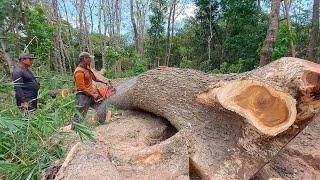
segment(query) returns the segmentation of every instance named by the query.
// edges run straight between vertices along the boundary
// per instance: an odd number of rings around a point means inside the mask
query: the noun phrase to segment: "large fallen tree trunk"
[[[273,178],[286,179],[320,179],[320,122],[320,118],[318,114],[308,125],[304,130],[300,133],[287,145],[282,149],[272,161],[262,168],[255,176],[252,180],[261,180]]]
[[[109,99],[109,103],[121,108],[142,110],[150,112],[165,118],[183,134],[189,149],[191,164],[204,179],[248,179],[272,158],[286,144],[300,131],[308,121],[319,109],[318,93],[320,85],[320,65],[296,58],[283,58],[263,67],[247,73],[215,76],[192,70],[184,70],[173,68],[162,68],[149,71],[118,86],[117,94]]]

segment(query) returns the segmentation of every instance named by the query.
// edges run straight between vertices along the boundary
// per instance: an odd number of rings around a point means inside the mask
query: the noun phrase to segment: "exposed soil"
[[[78,144],[72,147],[64,163],[58,173],[56,179],[181,179],[189,179],[189,158],[187,148],[184,142],[177,136],[171,137],[178,132],[169,122],[164,119],[144,112],[128,111],[120,111],[113,115],[110,121],[105,125],[98,126],[94,131],[98,141],[93,143]],[[194,180],[201,179],[196,173],[191,173]],[[74,138],[70,138],[72,143]]]

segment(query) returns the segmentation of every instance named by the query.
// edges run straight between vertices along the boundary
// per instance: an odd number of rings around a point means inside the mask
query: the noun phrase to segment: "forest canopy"
[[[114,0],[99,1],[87,0],[79,0],[71,1],[59,0],[45,1],[41,0],[33,1],[10,1],[0,0],[0,27],[2,51],[6,53],[7,61],[4,65],[5,69],[11,69],[20,53],[25,50],[39,58],[34,66],[47,71],[72,72],[76,66],[79,52],[86,49],[95,56],[94,67],[98,70],[104,69],[105,75],[109,77],[117,77],[132,76],[161,65],[184,68],[190,68],[212,73],[236,73],[251,70],[260,65],[263,58],[269,62],[284,56],[293,56],[318,62],[319,58],[319,4],[318,0],[271,1],[251,0],[247,1],[237,0],[208,1],[156,0],[132,0],[128,1]],[[272,13],[277,15],[275,22],[270,18]],[[273,36],[269,36],[269,28],[274,30]],[[9,75],[9,71],[1,73]]]

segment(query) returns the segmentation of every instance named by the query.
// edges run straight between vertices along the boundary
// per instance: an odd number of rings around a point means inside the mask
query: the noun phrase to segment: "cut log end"
[[[47,95],[53,97],[51,98],[56,98],[57,95],[61,95],[63,97],[67,97],[69,94],[68,89],[55,89],[57,90],[52,90],[48,91]]]
[[[273,96],[266,87],[256,85],[249,86],[233,98],[234,103],[246,111],[247,111],[259,120],[265,126],[269,127],[273,127],[279,125],[287,120],[289,114],[288,109],[284,100],[278,97]]]
[[[235,81],[228,84],[220,88],[217,92],[216,96],[219,103],[224,107],[241,115],[247,119],[249,123],[256,127],[260,131],[265,134],[269,135],[274,136],[284,131],[290,127],[294,123],[296,116],[296,109],[295,100],[291,96],[286,93],[281,92],[274,89],[263,83],[258,81],[243,80],[241,81]]]
[[[294,122],[297,114],[296,110],[295,99],[286,93],[278,91],[262,82],[250,80],[240,80],[231,82],[217,89],[212,89],[205,93],[201,94],[197,97],[198,102],[208,105],[213,105],[212,101],[217,101],[214,103],[220,103],[223,107],[236,113],[247,119],[247,121],[255,127],[261,132],[267,135],[274,136],[288,129]]]

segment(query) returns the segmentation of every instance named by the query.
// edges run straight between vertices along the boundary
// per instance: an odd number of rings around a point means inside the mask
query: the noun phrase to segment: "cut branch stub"
[[[294,123],[296,116],[296,111],[295,100],[291,96],[286,93],[281,92],[274,89],[268,86],[264,83],[258,81],[246,80],[236,80],[238,81],[233,81],[219,88],[216,92],[216,99],[223,107],[227,109],[235,112],[246,118],[248,122],[258,129],[260,131],[265,134],[269,135],[274,136],[286,130]]]

